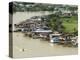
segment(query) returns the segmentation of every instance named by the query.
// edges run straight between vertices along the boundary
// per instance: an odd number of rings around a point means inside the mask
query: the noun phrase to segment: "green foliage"
[[[63,21],[62,25],[63,24],[65,28],[65,30],[63,31],[71,33],[77,31],[78,29],[78,19],[77,18],[79,17],[75,16],[70,17],[72,18],[61,18]],[[68,20],[68,21],[67,22],[67,20]]]
[[[13,12],[17,11],[15,12],[20,11],[59,11],[59,7],[60,8],[63,8],[65,10],[69,10],[73,12],[77,10],[78,8],[76,6],[72,6],[62,5],[57,5],[53,4],[55,5],[50,4],[46,4],[38,3],[33,3],[21,2],[9,2],[14,4],[13,5],[12,8],[13,6]],[[56,9],[55,10],[55,8],[56,8]],[[61,12],[59,12],[59,13],[60,13]]]
[[[52,16],[54,17],[50,19],[52,20],[49,21],[49,25],[52,30],[55,31],[63,32],[65,28],[64,27],[62,24],[62,20],[60,19],[59,15],[56,15],[56,17]]]
[[[69,18],[64,18],[57,16],[53,15],[49,15],[53,17],[49,20],[48,24],[50,28],[54,31],[64,32],[71,33],[75,33],[77,36],[78,32],[77,34],[78,28],[78,23],[77,25],[78,21],[78,17],[77,16],[73,16]]]

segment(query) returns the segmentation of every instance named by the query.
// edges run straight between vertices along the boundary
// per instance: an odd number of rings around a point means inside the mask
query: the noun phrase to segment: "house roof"
[[[51,32],[53,31],[49,30],[38,29],[35,31],[32,32]]]

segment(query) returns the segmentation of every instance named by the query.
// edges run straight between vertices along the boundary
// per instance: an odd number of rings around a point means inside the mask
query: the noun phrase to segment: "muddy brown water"
[[[40,39],[36,39],[30,38],[26,36],[22,33],[18,32],[14,32],[13,35],[13,54],[14,58],[19,57],[36,57],[49,56],[54,56],[67,55],[73,55],[78,54],[78,48],[74,47],[63,47],[62,45],[58,45],[53,43],[48,42],[50,41],[45,41]]]

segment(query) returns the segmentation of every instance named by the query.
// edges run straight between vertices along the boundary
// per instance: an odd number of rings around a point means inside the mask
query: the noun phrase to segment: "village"
[[[58,44],[60,44],[64,46],[75,47],[79,46],[78,45],[78,36],[73,33],[64,32],[64,33],[60,31],[60,28],[56,28],[59,30],[54,30],[53,32],[49,26],[48,25],[48,21],[49,23],[48,19],[49,20],[51,15],[53,16],[57,16],[57,18],[59,18],[58,15],[53,14],[49,15],[39,16],[34,16],[29,19],[26,20],[21,22],[18,24],[14,24],[14,25],[16,29],[14,32],[20,32],[24,33],[24,35],[34,39],[39,39],[49,41],[49,42],[55,44],[53,43]],[[61,16],[62,18],[62,16],[66,17],[70,17],[73,16],[69,13],[66,13]]]

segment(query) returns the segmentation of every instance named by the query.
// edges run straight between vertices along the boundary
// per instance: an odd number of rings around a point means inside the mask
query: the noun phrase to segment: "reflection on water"
[[[78,53],[78,48],[72,47],[64,47],[61,45],[54,44],[49,42],[50,41],[46,41],[38,39],[33,39],[26,36],[23,35],[25,34],[18,32],[14,32],[13,35],[13,54],[14,58],[17,57],[33,57],[46,56],[55,56],[59,55],[57,56],[62,55],[73,55]]]

